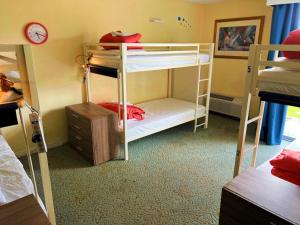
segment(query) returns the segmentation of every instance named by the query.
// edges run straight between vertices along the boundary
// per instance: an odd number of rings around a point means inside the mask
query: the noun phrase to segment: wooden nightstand
[[[105,109],[92,103],[84,103],[66,107],[66,112],[68,123],[68,130],[69,142],[72,147],[94,165],[97,165],[112,159],[118,157],[120,152],[119,149],[119,135],[117,125],[117,114],[111,111]]]
[[[219,225],[296,225],[300,225],[300,187],[280,179],[270,174],[254,169],[248,169],[223,187],[221,205]]]
[[[51,225],[51,224],[46,215],[33,195],[29,195],[27,196],[7,204],[0,206],[0,225]]]

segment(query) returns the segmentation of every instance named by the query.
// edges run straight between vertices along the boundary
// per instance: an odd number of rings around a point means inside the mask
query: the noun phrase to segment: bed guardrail
[[[252,45],[251,44],[249,57],[248,74],[251,78],[252,76],[251,83],[251,91],[252,95],[257,95],[257,83],[259,74],[259,70],[264,69],[268,67],[277,67],[293,69],[299,69],[300,71],[300,64],[299,62],[291,61],[280,61],[279,58],[280,52],[285,51],[289,51],[296,52],[300,51],[300,46],[298,45]],[[274,52],[274,59],[272,60],[267,60],[267,56],[269,52]]]

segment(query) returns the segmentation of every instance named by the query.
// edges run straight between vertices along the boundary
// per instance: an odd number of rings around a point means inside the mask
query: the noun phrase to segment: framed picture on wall
[[[261,42],[265,16],[259,16],[257,17],[251,17],[239,18],[216,20],[215,23],[214,35],[215,49],[214,56],[218,58],[228,58],[247,59],[249,54],[250,44],[260,44]]]

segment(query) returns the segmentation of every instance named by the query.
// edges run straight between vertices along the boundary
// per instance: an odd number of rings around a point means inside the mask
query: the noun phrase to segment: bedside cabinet
[[[300,187],[280,179],[266,172],[251,168],[245,171],[223,187],[222,193],[220,214],[219,225],[300,225]]]
[[[105,109],[92,103],[84,103],[68,106],[66,108],[66,113],[68,124],[68,132],[69,142],[72,147],[79,153],[94,165],[98,165],[109,160],[113,159],[118,157],[120,152],[119,147],[119,136],[117,126],[117,114],[111,111]]]

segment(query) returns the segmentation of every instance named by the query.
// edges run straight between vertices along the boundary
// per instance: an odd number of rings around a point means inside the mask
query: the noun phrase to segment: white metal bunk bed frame
[[[0,73],[12,71],[18,71],[20,75],[21,84],[23,95],[23,101],[15,101],[18,105],[18,110],[25,143],[26,149],[26,153],[28,161],[30,172],[31,177],[33,184],[34,190],[34,194],[38,200],[39,198],[35,175],[31,157],[32,152],[30,150],[24,117],[23,109],[28,108],[31,112],[33,109],[27,102],[31,103],[34,102],[35,107],[38,108],[38,103],[36,99],[31,94],[31,88],[34,89],[32,79],[34,79],[34,70],[31,49],[30,45],[24,45],[0,44],[0,60],[7,62],[8,63],[0,66]],[[43,152],[38,152],[38,158],[41,174],[43,190],[48,217],[52,225],[56,224],[55,214],[52,193],[50,176],[48,164],[47,151]],[[11,58],[1,54],[8,52],[15,53],[15,58]]]
[[[245,86],[244,95],[244,102],[242,107],[240,125],[239,129],[237,149],[235,162],[234,173],[234,177],[238,175],[241,171],[241,168],[245,151],[245,141],[247,133],[247,126],[253,122],[257,122],[257,126],[256,131],[254,145],[252,155],[251,166],[255,168],[256,159],[256,155],[259,144],[263,117],[265,106],[265,101],[261,100],[259,110],[259,114],[255,117],[250,119],[249,114],[251,103],[252,96],[258,97],[259,91],[258,86],[259,76],[259,72],[260,68],[273,67],[292,68],[300,71],[300,62],[277,61],[280,51],[300,51],[300,45],[251,45],[250,50],[248,62],[248,69]],[[271,51],[275,52],[274,60],[265,60],[263,54]],[[300,84],[294,84],[299,86]],[[285,103],[284,101],[279,103]]]
[[[85,79],[87,98],[87,102],[92,102],[91,88],[90,83],[90,71],[89,58],[94,54],[99,54],[104,57],[106,61],[119,61],[118,74],[117,81],[118,79],[118,98],[119,108],[118,113],[119,125],[121,120],[120,115],[121,117],[120,104],[127,106],[127,89],[126,87],[127,73],[151,71],[156,70],[161,70],[168,69],[168,97],[172,97],[172,84],[173,76],[172,69],[179,68],[198,66],[197,89],[197,93],[195,107],[195,113],[194,132],[196,132],[197,128],[203,126],[207,128],[208,124],[209,108],[209,104],[211,87],[212,69],[213,63],[214,43],[103,43],[99,44],[84,44],[85,72]],[[141,55],[164,55],[179,54],[196,54],[197,58],[197,63],[189,64],[178,66],[164,66],[152,68],[151,67],[128,72],[127,70],[128,56]],[[203,117],[205,116],[205,122],[198,125],[198,119],[197,115],[200,98],[206,98],[206,111]],[[129,159],[128,150],[128,143],[129,143],[127,135],[127,120],[123,120],[123,132],[125,155],[125,160]],[[164,50],[156,51],[148,51],[140,52],[128,50],[128,47],[136,47],[151,48],[151,50],[159,48]],[[199,55],[200,51],[209,54],[209,61],[204,63],[200,63]],[[209,65],[208,77],[202,79],[201,74],[201,68],[206,65]],[[207,93],[205,94],[199,95],[200,89],[200,84],[203,82],[207,82]],[[117,54],[116,51],[108,51],[103,49],[103,46],[118,47],[120,51]],[[127,107],[123,107],[123,115],[127,115]],[[190,50],[174,50],[174,48],[185,48]],[[143,63],[143,60],[138,61]]]

